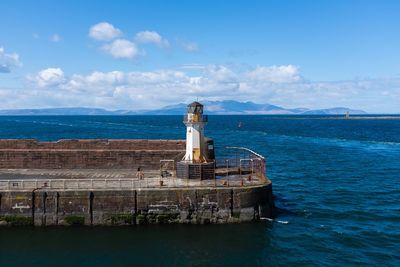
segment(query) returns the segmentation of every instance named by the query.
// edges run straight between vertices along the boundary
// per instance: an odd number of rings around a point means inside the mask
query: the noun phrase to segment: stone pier
[[[273,204],[271,183],[263,185],[237,188],[230,187],[222,188],[150,188],[130,190],[37,190],[33,192],[23,191],[1,191],[0,220],[0,225],[29,225],[33,224],[37,226],[64,225],[120,225],[176,223],[204,224],[209,223],[232,223],[254,221],[258,220],[262,217],[273,217]]]
[[[160,161],[176,162],[182,158],[185,147],[185,141],[179,140],[61,140],[57,142],[39,142],[35,140],[0,140],[0,225],[16,226],[21,225],[49,226],[58,225],[124,225],[178,223],[203,224],[210,223],[231,223],[255,221],[263,217],[272,218],[274,213],[274,206],[271,183],[265,175],[265,161],[260,155],[245,160],[247,169],[230,164],[226,171],[219,169],[213,180],[201,180],[177,179],[175,169],[160,173]],[[143,177],[137,177],[136,172],[138,167],[143,168]]]

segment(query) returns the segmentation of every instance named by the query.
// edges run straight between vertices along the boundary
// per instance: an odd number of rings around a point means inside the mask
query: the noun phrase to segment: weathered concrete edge
[[[148,188],[128,190],[67,190],[63,191],[49,190],[43,190],[34,192],[26,191],[0,191],[0,225],[29,225],[42,226],[65,225],[124,225],[147,224],[178,223],[204,224],[209,223],[232,223],[256,221],[263,217],[272,218],[274,214],[274,205],[272,193],[272,185],[268,180],[265,184],[245,187],[166,188]]]

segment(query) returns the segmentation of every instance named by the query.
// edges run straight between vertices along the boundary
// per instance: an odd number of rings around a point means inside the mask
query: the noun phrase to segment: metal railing
[[[249,179],[250,174],[250,179],[254,176],[261,180],[267,180],[266,173],[266,161],[264,157],[250,149],[242,147],[226,147],[226,149],[236,151],[232,154],[236,157],[216,161],[217,170],[225,170],[227,178],[230,173],[236,172],[244,179]]]
[[[162,177],[138,179],[134,178],[114,179],[38,179],[16,180],[0,180],[0,191],[30,191],[39,189],[42,190],[122,190],[132,190],[148,188],[177,188],[200,187],[241,187],[262,184],[264,181],[254,176],[251,180],[245,180],[238,176],[229,176],[226,178],[205,180],[191,179],[180,179],[173,177],[162,178]]]
[[[73,189],[125,189],[141,187],[146,187],[146,180],[144,179],[142,180],[133,178],[131,179],[125,178],[127,179],[36,179],[14,180],[0,180],[0,190],[9,190],[14,191],[23,190],[30,190],[38,188],[45,189],[60,189],[64,190]]]
[[[176,176],[175,161],[176,160],[160,160],[160,175],[162,178],[172,176]]]

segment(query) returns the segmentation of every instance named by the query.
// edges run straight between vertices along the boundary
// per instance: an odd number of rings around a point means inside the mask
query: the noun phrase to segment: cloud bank
[[[37,88],[43,88],[56,87],[59,85],[63,84],[65,80],[64,73],[60,68],[48,68],[38,72],[36,75],[28,75],[27,79],[32,82]]]
[[[71,107],[75,106],[98,107],[109,109],[140,109],[155,108],[182,102],[190,102],[197,98],[201,100],[224,100],[253,101],[259,103],[269,103],[283,106],[289,108],[302,107],[323,108],[338,106],[343,106],[371,111],[378,110],[382,112],[399,112],[384,107],[396,107],[396,102],[400,103],[400,78],[382,79],[371,79],[350,81],[328,82],[311,82],[302,78],[298,67],[293,65],[275,66],[259,66],[244,70],[238,70],[229,66],[221,65],[195,65],[197,68],[184,68],[166,69],[144,72],[137,71],[129,72],[116,71],[106,72],[95,71],[87,74],[77,74],[67,75],[59,68],[47,68],[27,77],[28,87],[17,93],[5,90],[1,91],[5,98],[4,108],[31,107]],[[378,102],[374,99],[387,99],[385,103]]]

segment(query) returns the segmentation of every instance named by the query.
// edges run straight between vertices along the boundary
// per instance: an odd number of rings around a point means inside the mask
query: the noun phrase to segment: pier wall
[[[249,187],[234,188],[228,187],[206,188],[160,188],[133,190],[101,190],[97,191],[81,190],[67,190],[63,191],[43,190],[32,192],[0,191],[0,225],[29,225],[33,224],[37,226],[56,225],[128,225],[141,224],[184,223],[200,224],[211,223],[231,223],[257,220],[261,217],[272,217],[274,208],[271,182],[267,184]]]
[[[161,159],[175,159],[185,151],[185,140],[60,140],[56,142],[40,142],[36,140],[0,140],[0,168],[13,169],[23,168],[44,169],[51,169],[64,168],[68,169],[79,168],[89,168],[93,169],[112,168],[136,168],[140,166],[150,169],[158,169]]]

